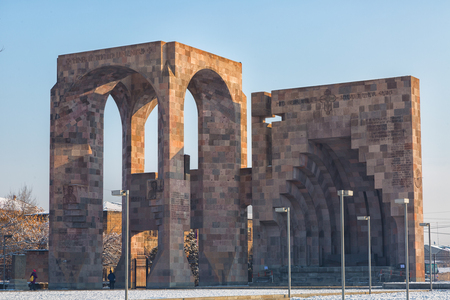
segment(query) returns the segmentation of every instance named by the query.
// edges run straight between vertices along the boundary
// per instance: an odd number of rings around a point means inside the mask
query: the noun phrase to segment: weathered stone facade
[[[34,269],[38,276],[37,282],[44,283],[48,282],[49,266],[48,260],[49,254],[49,250],[26,250],[26,270],[25,275],[29,276]]]
[[[421,155],[419,80],[412,76],[275,91],[271,93],[252,93],[252,176],[254,243],[254,268],[261,271],[265,264],[274,268],[287,264],[285,216],[274,212],[273,207],[288,206],[292,208],[292,238],[293,264],[304,266],[340,266],[340,219],[338,190],[353,190],[354,196],[345,199],[345,246],[347,266],[367,264],[367,224],[357,223],[357,216],[371,215],[372,251],[375,265],[393,266],[405,262],[404,247],[404,207],[393,202],[398,198],[409,198],[409,252],[412,278],[419,281],[424,279],[423,260],[423,231],[419,225],[423,218],[421,172],[422,168]],[[264,119],[275,115],[281,116],[283,121],[266,124]]]
[[[158,152],[159,162],[156,194],[150,194],[151,187],[144,198],[131,200],[147,202],[150,230],[158,230],[159,250],[147,282],[147,287],[193,286],[193,281],[183,250],[183,233],[191,228],[191,221],[200,231],[200,260],[202,283],[228,284],[246,282],[246,252],[245,223],[239,198],[240,168],[247,166],[246,98],[242,92],[241,64],[179,43],[152,42],[144,44],[59,56],[57,82],[51,92],[50,227],[49,288],[101,288],[101,275],[103,172],[103,116],[106,100],[110,94],[117,103],[123,126],[123,189],[131,189],[132,174],[144,173],[144,123],[152,110],[158,103]],[[185,169],[183,119],[184,95],[188,89],[194,97],[199,111],[199,165],[196,188],[192,192],[188,173]],[[191,217],[190,204],[197,207]]]
[[[292,241],[293,263],[302,266],[325,266],[339,264],[340,234],[337,189],[352,189],[355,197],[346,198],[346,253],[351,255],[348,264],[358,264],[366,251],[365,224],[356,224],[356,215],[371,215],[373,231],[372,242],[377,265],[393,265],[404,260],[402,209],[392,201],[397,198],[410,198],[410,259],[414,278],[423,279],[423,234],[418,224],[422,219],[422,200],[419,97],[419,81],[412,77],[406,77],[276,91],[252,94],[252,168],[247,168],[247,131],[246,98],[242,91],[242,64],[178,43],[155,42],[143,44],[58,56],[58,80],[51,92],[50,216],[49,288],[101,289],[103,169],[103,119],[106,100],[110,94],[118,106],[123,128],[123,189],[130,189],[131,257],[136,259],[136,285],[142,285],[142,257],[145,232],[158,230],[158,252],[145,283],[148,288],[193,287],[193,281],[183,249],[184,233],[190,229],[199,229],[200,285],[225,285],[247,283],[247,206],[253,204],[253,252],[255,273],[267,265],[274,269],[287,263],[285,216],[275,213],[273,207],[288,206],[292,207]],[[192,93],[198,107],[199,170],[190,170],[188,157],[184,152],[184,99],[187,89]],[[145,121],[158,104],[158,173],[144,173]],[[267,125],[264,118],[281,115],[282,121]],[[123,269],[123,256],[117,270]],[[127,213],[123,198],[123,216]]]

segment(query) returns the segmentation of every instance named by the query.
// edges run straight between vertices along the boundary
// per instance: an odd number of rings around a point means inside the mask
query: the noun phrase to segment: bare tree
[[[144,254],[148,260],[149,260],[152,265],[154,260],[157,254],[158,250],[158,246],[151,248],[147,246],[144,246]]]
[[[195,286],[198,286],[199,282],[199,263],[198,265],[199,259],[198,246],[197,241],[194,230],[191,229],[189,233],[186,236],[184,244],[184,251],[187,257],[189,265],[195,281]]]
[[[12,191],[6,196],[7,202],[3,204],[2,209],[10,210],[14,210],[22,212],[24,214],[30,214],[40,212],[43,210],[35,205],[38,203],[36,199],[33,195],[33,191],[32,187],[28,187],[25,183],[18,191]]]
[[[3,235],[11,235],[12,237],[6,240],[6,245],[8,250],[8,254],[13,254],[24,253],[25,250],[29,250],[48,249],[48,219],[46,215],[37,214],[27,215],[16,211],[0,210],[0,214],[1,230]],[[1,243],[3,243],[2,239]]]
[[[121,255],[122,241],[122,235],[111,230],[108,232],[103,232],[103,248],[102,263],[104,267],[112,267],[110,266],[116,267],[119,261]]]
[[[0,255],[1,260],[6,260],[6,264],[9,266],[11,262],[11,258],[13,254],[23,254],[27,250],[48,249],[48,236],[49,232],[48,223],[48,214],[42,213],[42,209],[38,208],[34,205],[36,201],[32,194],[32,189],[25,185],[16,193],[11,193],[2,201],[0,201],[0,230],[1,234],[0,239],[0,245],[5,247],[5,256]],[[10,236],[7,240],[3,236]]]

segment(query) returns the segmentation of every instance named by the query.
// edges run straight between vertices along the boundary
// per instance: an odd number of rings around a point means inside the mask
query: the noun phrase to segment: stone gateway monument
[[[189,287],[195,284],[183,248],[185,232],[193,228],[199,234],[199,285],[234,285],[248,283],[247,206],[253,205],[253,266],[255,272],[268,268],[280,268],[287,265],[286,216],[275,212],[274,207],[291,207],[291,240],[292,264],[301,267],[332,267],[340,264],[340,234],[338,189],[354,190],[354,196],[345,199],[345,251],[348,266],[367,264],[367,228],[357,222],[356,216],[371,215],[373,264],[379,266],[395,266],[405,262],[404,225],[403,206],[393,203],[396,198],[410,198],[408,209],[411,277],[415,280],[424,280],[422,215],[421,154],[419,80],[411,76],[256,93],[252,93],[252,168],[247,168],[247,100],[242,91],[242,64],[175,42],[148,43],[58,56],[57,81],[51,93],[49,289],[102,289],[103,175],[103,122],[106,101],[110,95],[119,109],[122,125],[122,189],[130,191],[130,258],[135,260],[135,276],[139,277],[144,252],[142,242],[144,232],[155,231],[158,237],[158,251],[149,273],[135,280],[147,288]],[[190,170],[189,157],[184,152],[184,100],[187,90],[193,95],[198,109],[198,170]],[[158,115],[158,145],[146,145],[158,148],[158,173],[144,173],[145,122],[155,107]],[[122,257],[116,272],[118,285],[123,282],[125,257]],[[280,116],[282,120],[268,124],[266,118]],[[128,214],[123,198],[123,215]]]

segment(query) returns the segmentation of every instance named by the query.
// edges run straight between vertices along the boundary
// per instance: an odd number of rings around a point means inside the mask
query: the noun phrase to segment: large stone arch
[[[318,230],[319,227],[316,212],[310,196],[304,193],[304,189],[301,183],[289,181],[286,193],[281,195],[288,199],[292,207],[291,218],[296,226],[292,228],[294,240],[292,244],[293,258],[293,264],[304,266],[311,264],[311,259],[308,260],[308,254],[307,252],[308,246],[311,246],[311,233],[309,236],[309,242],[307,232],[315,232],[318,238],[319,233]]]
[[[199,229],[199,271],[200,285],[209,285],[213,283],[219,283],[234,282],[233,278],[240,278],[246,272],[243,263],[246,259],[246,246],[245,241],[239,239],[241,229],[246,227],[246,218],[242,216],[244,211],[239,200],[240,170],[243,164],[241,154],[241,140],[237,138],[240,134],[242,117],[241,104],[234,100],[227,84],[215,70],[209,69],[201,69],[193,75],[187,87],[196,102],[198,113],[198,168],[195,179],[197,190],[190,193],[195,195],[191,220],[192,227]],[[240,225],[230,228],[228,224],[232,222]]]
[[[132,158],[141,152],[142,148],[135,140],[139,132],[131,131],[138,126],[132,122],[140,113],[133,111],[135,105],[133,97],[136,93],[131,87],[138,82],[145,82],[152,89],[146,93],[149,98],[155,97],[155,91],[144,77],[129,67],[108,65],[95,68],[91,70],[81,69],[86,73],[70,81],[66,79],[65,85],[60,82],[53,88],[52,93],[62,95],[53,103],[52,114],[51,167],[51,198],[50,205],[54,213],[50,217],[50,224],[52,232],[50,236],[50,268],[55,271],[50,273],[50,288],[101,288],[102,281],[94,276],[101,267],[102,239],[101,235],[103,203],[103,128],[104,110],[107,98],[111,95],[118,107],[123,129],[123,162],[122,167],[123,189],[129,189],[132,172],[140,172]]]
[[[147,287],[192,286],[193,280],[183,250],[183,231],[190,229],[190,206],[191,182],[185,171],[183,141],[183,112],[184,94],[190,83],[189,89],[200,88],[197,97],[205,105],[215,114],[217,109],[208,103],[222,98],[221,87],[216,90],[215,83],[227,88],[227,102],[221,102],[222,121],[230,124],[233,133],[229,138],[229,148],[234,150],[232,157],[226,155],[225,176],[231,181],[223,188],[217,181],[208,187],[225,192],[233,202],[239,202],[239,169],[246,166],[246,99],[242,91],[241,64],[179,43],[155,42],[58,56],[58,80],[51,93],[50,225],[51,229],[50,243],[49,288],[101,288],[101,213],[103,188],[102,177],[102,126],[104,103],[110,94],[118,105],[123,127],[123,189],[130,189],[130,206],[131,230],[158,229],[158,253],[147,281]],[[233,214],[225,217],[236,221],[229,239],[235,253],[224,260],[222,269],[219,256],[209,256],[209,272],[219,274],[210,281],[214,284],[247,281],[246,267],[238,268],[236,264],[244,265],[246,257],[242,243],[245,232],[241,232],[242,216]],[[158,174],[143,174],[144,157],[143,150],[145,146],[143,124],[158,103]],[[157,180],[157,193],[148,193],[150,186],[146,183]],[[209,165],[205,170],[216,170],[217,166]],[[65,240],[68,234],[72,234],[70,242]],[[202,82],[211,76],[205,87]],[[64,201],[70,202],[70,206],[64,206]]]

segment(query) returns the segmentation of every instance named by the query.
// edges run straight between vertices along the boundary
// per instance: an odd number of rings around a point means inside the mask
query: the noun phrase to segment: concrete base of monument
[[[175,282],[168,282],[170,283],[163,282],[157,283],[159,282],[147,282],[147,289],[158,289],[177,288],[194,288],[195,286],[196,285],[192,282],[183,282],[179,283]]]
[[[341,286],[341,267],[305,267],[293,266],[291,269],[291,282],[292,286],[321,286]],[[253,274],[253,282],[249,284],[252,286],[276,286],[287,285],[288,279],[288,269],[286,266],[274,270],[270,270]],[[385,282],[400,282],[405,280],[405,271],[403,270],[388,266],[377,266],[371,268],[372,286],[380,286]],[[354,267],[346,267],[345,276],[346,286],[367,286],[369,282],[369,270],[367,266],[358,266]]]
[[[406,283],[404,282],[385,282],[387,283],[383,283],[383,289],[406,289]],[[411,289],[415,289],[426,290],[430,288],[430,282],[410,282],[409,284],[409,288]],[[433,282],[432,284],[432,288],[435,289],[450,289],[450,282]]]
[[[27,281],[28,280],[22,279],[11,279],[10,282],[8,289],[19,290],[28,290],[29,288]]]
[[[99,290],[103,289],[102,282],[90,283],[67,283],[60,282],[56,283],[48,283],[47,288],[50,290]]]

